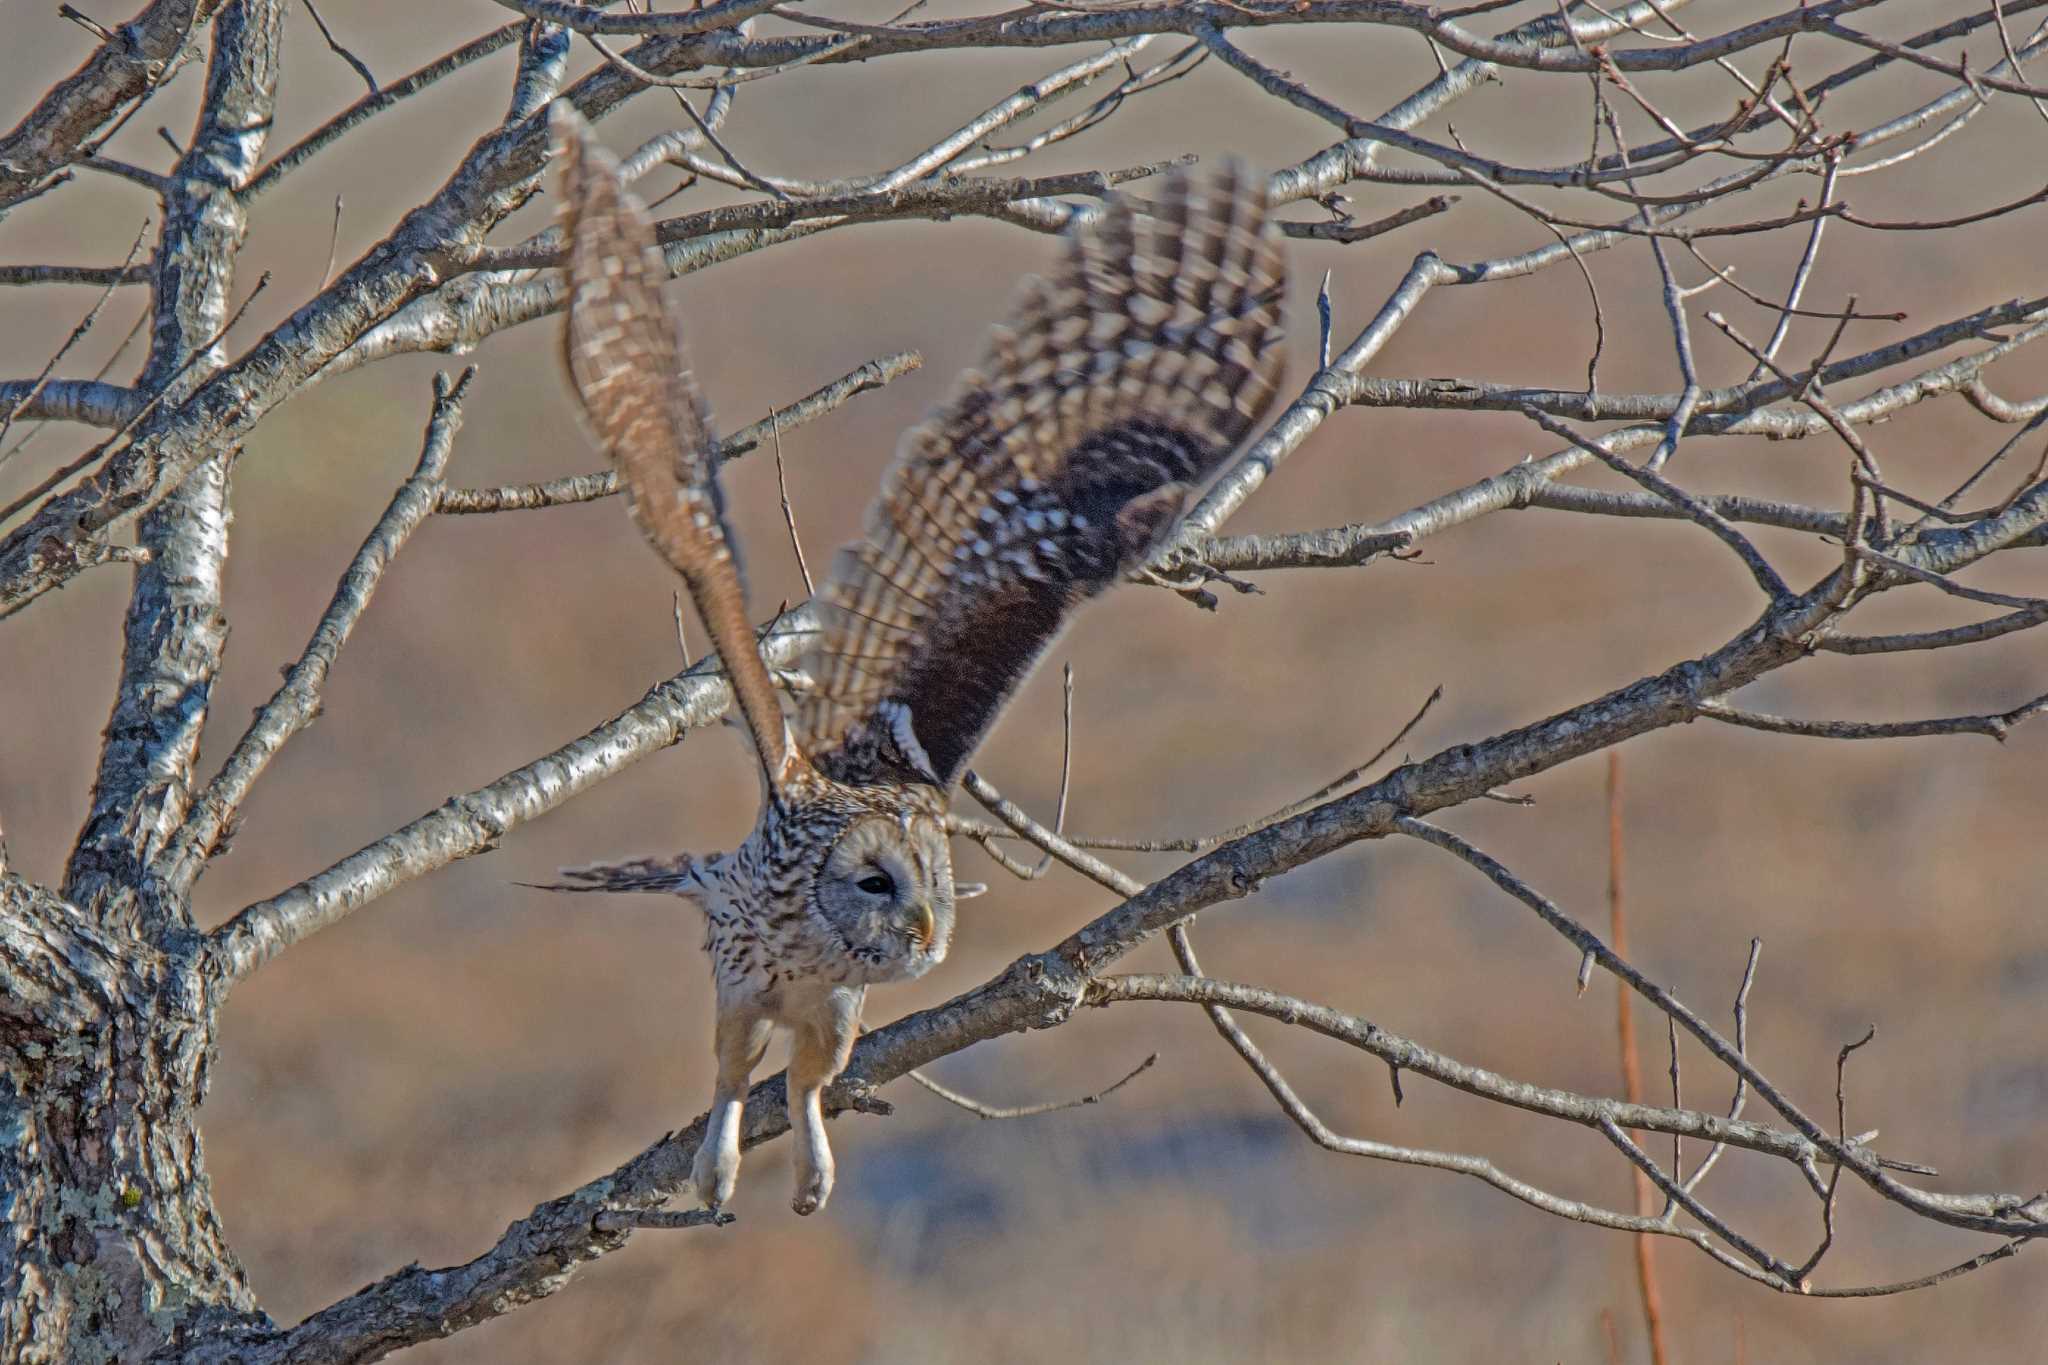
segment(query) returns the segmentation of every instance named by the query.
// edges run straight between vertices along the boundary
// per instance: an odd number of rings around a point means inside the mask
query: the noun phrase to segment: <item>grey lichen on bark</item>
[[[0,876],[0,968],[11,989],[0,1011],[0,1187],[8,1194],[0,1263],[0,1356],[29,1365],[141,1360],[179,1331],[265,1321],[214,1209],[197,1126],[197,1097],[203,1095],[213,1051],[216,994],[196,952],[154,950],[101,930],[77,907],[18,878]]]

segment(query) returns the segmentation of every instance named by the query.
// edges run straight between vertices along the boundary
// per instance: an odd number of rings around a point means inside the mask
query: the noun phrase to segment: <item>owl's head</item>
[[[847,826],[835,841],[812,886],[815,905],[862,964],[871,983],[919,977],[945,957],[953,931],[955,893],[948,842],[941,824],[922,812],[862,815]]]

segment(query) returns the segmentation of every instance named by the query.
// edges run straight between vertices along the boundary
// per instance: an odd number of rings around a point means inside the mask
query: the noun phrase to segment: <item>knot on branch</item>
[[[1006,987],[1023,987],[1022,1011],[1016,1025],[1018,1031],[1051,1029],[1065,1023],[1084,1002],[1090,980],[1084,947],[1071,947],[1072,958],[1056,950],[1021,958],[1007,975]]]
[[[895,1112],[893,1103],[880,1097],[873,1082],[861,1077],[842,1076],[841,1080],[827,1090],[824,1101],[825,1111],[833,1116],[847,1111],[882,1117],[892,1117]]]

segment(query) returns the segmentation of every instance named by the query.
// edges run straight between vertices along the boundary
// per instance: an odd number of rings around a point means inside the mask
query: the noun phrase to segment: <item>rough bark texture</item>
[[[110,927],[146,933],[185,911],[145,898],[143,870],[185,818],[192,770],[226,643],[227,623],[221,605],[227,561],[229,476],[236,450],[220,445],[139,524],[139,540],[152,556],[138,568],[127,620],[124,660],[91,807],[68,871],[66,893]],[[215,20],[207,96],[195,141],[171,177],[155,269],[154,332],[142,383],[175,404],[195,391],[223,363],[219,342],[229,314],[235,259],[248,223],[240,193],[257,168],[273,117],[283,19],[281,0],[236,0]]]
[[[0,1013],[0,1187],[7,1201],[0,1267],[0,1356],[26,1364],[141,1360],[181,1330],[260,1320],[253,1296],[213,1209],[195,1117],[214,1049],[214,1000],[195,954],[156,951],[102,934],[77,908],[10,875],[0,882],[0,963],[12,990]]]
[[[8,1360],[85,1362],[141,1359],[185,1327],[249,1319],[256,1304],[213,1208],[196,1115],[206,1091],[218,1000],[201,968],[187,903],[150,897],[145,868],[185,819],[190,780],[227,634],[221,603],[227,553],[230,448],[217,448],[141,522],[139,538],[151,557],[138,568],[127,620],[123,664],[90,813],[69,867],[65,900],[11,879],[2,888],[9,983],[37,982],[34,996],[14,990],[15,1013],[0,1052],[6,1114],[0,1181],[13,1203],[1,1296]],[[163,188],[165,218],[154,267],[154,329],[142,383],[175,404],[217,370],[246,216],[238,194],[255,170],[272,120],[283,0],[234,0],[215,19],[206,98],[194,142]]]

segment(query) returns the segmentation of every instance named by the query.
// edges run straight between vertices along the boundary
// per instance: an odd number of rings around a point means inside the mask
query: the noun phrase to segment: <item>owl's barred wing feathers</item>
[[[1080,602],[1101,592],[1155,548],[1178,521],[1190,489],[1215,471],[1271,404],[1281,372],[1283,259],[1266,225],[1263,181],[1240,165],[1228,164],[1212,175],[1170,175],[1156,201],[1113,199],[1099,220],[1070,238],[1053,279],[1026,281],[1009,323],[995,329],[983,367],[966,372],[939,413],[907,434],[869,516],[865,538],[842,550],[824,590],[825,622],[808,666],[817,689],[800,710],[800,744],[817,768],[841,782],[911,777],[950,787],[1004,704]]]
[[[650,543],[683,578],[718,652],[773,788],[780,790],[792,757],[780,702],[758,651],[714,473],[715,440],[707,407],[686,366],[675,321],[665,307],[659,290],[668,277],[647,211],[621,182],[617,161],[594,139],[586,122],[564,101],[551,110],[551,126],[562,170],[569,292],[564,342],[568,370],[593,432],[617,467],[636,521]]]
[[[670,894],[686,894],[700,885],[694,872],[696,860],[686,854],[673,858],[649,858],[614,864],[599,864],[561,869],[560,875],[570,880],[560,883],[518,883],[532,888],[560,892],[583,893],[650,892]]]

